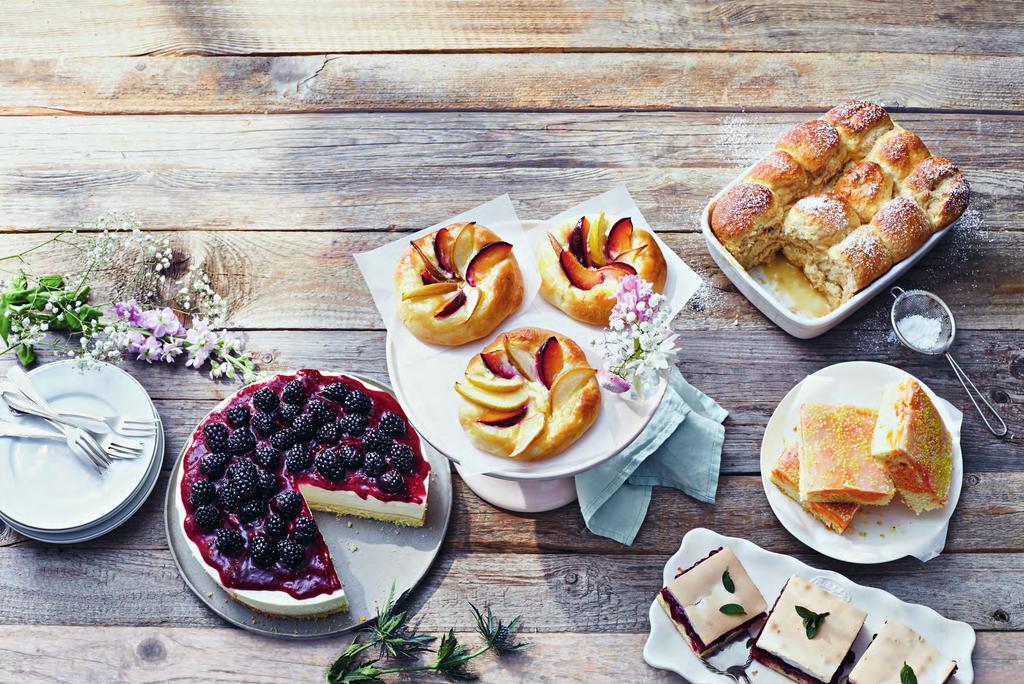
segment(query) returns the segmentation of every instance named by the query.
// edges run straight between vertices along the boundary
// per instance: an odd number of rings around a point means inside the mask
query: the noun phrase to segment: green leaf
[[[39,277],[39,284],[44,287],[52,289],[58,289],[63,287],[64,281],[63,277],[58,274],[50,274]]]
[[[6,304],[0,311],[0,337],[7,343],[11,328],[11,318],[6,315]]]
[[[468,653],[466,647],[459,643],[452,628],[441,639],[437,652],[437,656],[433,668],[451,678],[466,681],[474,680],[478,677],[467,669],[468,661],[483,651]]]
[[[23,270],[19,270],[13,279],[11,285],[12,289],[19,290],[23,290],[27,288],[27,279]]]
[[[726,604],[720,607],[720,612],[729,615],[746,615],[745,609],[741,605],[733,603],[729,603],[731,604]]]
[[[795,606],[796,613],[802,618],[807,638],[812,640],[816,635],[822,622],[830,614],[827,612],[819,614],[801,606]]]
[[[326,672],[326,684],[352,684],[378,682],[384,682],[379,676],[381,671],[374,667],[376,660],[361,661],[357,660],[358,656],[373,644],[361,644],[356,640],[351,642]]]
[[[32,346],[24,343],[18,345],[16,348],[16,354],[21,365],[27,367],[36,361],[36,355]]]
[[[723,573],[722,578],[722,582],[725,589],[730,593],[735,593],[735,586],[733,581],[727,568]]]
[[[900,672],[900,678],[901,684],[919,684],[914,670],[905,661]]]

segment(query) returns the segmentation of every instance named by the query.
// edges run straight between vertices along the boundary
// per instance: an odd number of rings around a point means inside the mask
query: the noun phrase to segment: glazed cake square
[[[900,684],[902,670],[905,664],[911,668],[919,684],[942,684],[950,678],[957,668],[956,662],[942,655],[939,651],[907,625],[897,620],[888,620],[854,668],[849,677],[850,684]]]
[[[753,659],[801,684],[833,684],[863,625],[867,615],[863,610],[798,576],[791,576],[781,593],[751,651]],[[829,613],[820,623],[814,638],[808,638],[803,618],[797,610],[798,606],[818,614]]]
[[[787,445],[769,475],[770,479],[785,495],[798,503],[808,513],[834,532],[841,534],[846,530],[860,508],[860,504],[805,501],[800,501],[799,490],[800,481],[799,474],[800,463],[798,447]]]
[[[768,607],[763,597],[732,550],[727,547],[721,547],[674,578],[670,584],[662,589],[657,598],[659,603],[673,621],[677,629],[689,642],[696,654],[703,656],[712,652],[730,641],[763,616]],[[728,605],[739,605],[744,610],[742,614],[722,612],[721,608]],[[732,583],[732,592],[726,585],[725,572]]]

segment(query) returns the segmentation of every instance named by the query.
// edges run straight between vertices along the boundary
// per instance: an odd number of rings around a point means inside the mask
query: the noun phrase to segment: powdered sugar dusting
[[[822,223],[833,229],[842,229],[846,228],[851,212],[849,206],[843,198],[831,193],[821,193],[810,195],[800,200],[794,205],[793,210],[818,219]]]
[[[748,164],[770,151],[775,136],[765,137],[755,134],[763,129],[755,124],[755,118],[733,115],[724,118],[721,122],[718,135],[714,143],[715,149],[724,161]]]

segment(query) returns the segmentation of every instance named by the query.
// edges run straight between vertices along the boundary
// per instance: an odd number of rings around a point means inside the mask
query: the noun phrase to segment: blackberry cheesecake
[[[419,439],[395,399],[388,393],[369,387],[350,376],[322,374],[315,370],[300,370],[242,388],[209,413],[193,432],[184,452],[177,502],[185,534],[198,562],[233,598],[257,610],[274,615],[314,617],[347,610],[348,603],[328,548],[310,511],[326,511],[419,527],[425,522],[430,467],[421,450]]]
[[[945,684],[956,670],[957,663],[942,654],[921,636],[905,624],[897,620],[888,620],[884,625],[849,675],[849,684],[900,684],[906,673],[914,676],[913,680],[921,684]]]
[[[668,586],[661,589],[656,600],[697,655],[705,657],[746,632],[749,627],[764,617],[767,607],[766,602],[731,549],[727,547],[720,547],[686,570],[681,570]]]
[[[793,681],[803,684],[837,684],[840,678],[842,666],[851,656],[851,649],[866,619],[866,613],[852,604],[796,575],[788,580],[769,615],[751,650],[752,658]]]

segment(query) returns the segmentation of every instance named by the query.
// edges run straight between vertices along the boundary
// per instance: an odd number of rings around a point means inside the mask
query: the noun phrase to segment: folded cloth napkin
[[[713,502],[716,494],[721,454],[725,431],[722,423],[729,413],[712,399],[689,384],[674,367],[667,378],[668,385],[662,401],[648,425],[626,449],[602,464],[575,477],[576,489],[582,513],[588,528],[594,533],[628,545],[632,543],[646,515],[653,485],[673,487],[702,502]]]

